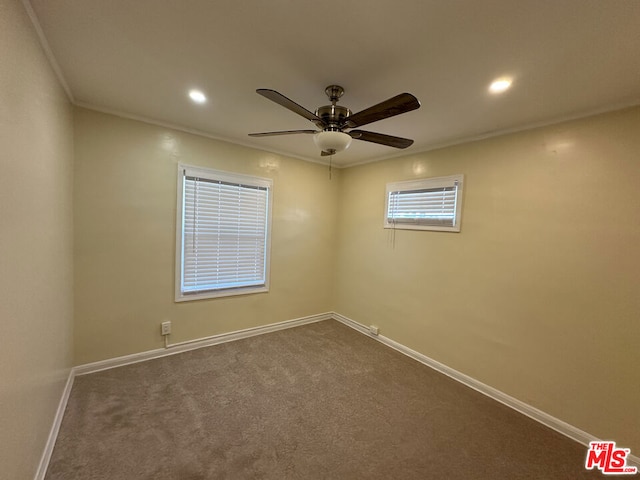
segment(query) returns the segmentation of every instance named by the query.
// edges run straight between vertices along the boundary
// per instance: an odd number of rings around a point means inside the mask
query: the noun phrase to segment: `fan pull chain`
[[[333,179],[332,178],[332,162],[333,154],[330,155],[329,168],[329,180]]]

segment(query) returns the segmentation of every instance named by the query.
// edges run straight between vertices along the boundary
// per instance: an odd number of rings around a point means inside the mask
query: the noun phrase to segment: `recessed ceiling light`
[[[489,91],[494,94],[501,93],[505,91],[511,87],[512,83],[512,79],[508,78],[499,78],[492,82],[489,87]]]
[[[202,92],[198,90],[190,90],[189,92],[189,96],[194,102],[199,103],[203,103],[207,101],[206,97],[203,92]]]

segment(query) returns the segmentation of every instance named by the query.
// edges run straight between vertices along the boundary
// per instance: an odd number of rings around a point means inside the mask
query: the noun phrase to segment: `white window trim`
[[[177,198],[176,231],[175,290],[175,301],[179,302],[260,293],[269,291],[271,238],[273,183],[272,179],[188,165],[180,163],[177,169]],[[217,180],[241,184],[264,187],[268,188],[269,193],[267,197],[267,223],[265,249],[265,285],[251,286],[209,291],[200,293],[182,294],[183,258],[183,233],[184,177],[186,171],[190,175],[208,178],[213,177]]]
[[[437,177],[389,183],[386,185],[384,227],[390,229],[416,230],[460,232],[464,174],[458,174],[449,176]],[[389,210],[389,196],[391,192],[414,190],[451,186],[458,181],[458,186],[456,198],[456,204],[455,223],[452,227],[446,226],[442,226],[420,225],[388,222]]]

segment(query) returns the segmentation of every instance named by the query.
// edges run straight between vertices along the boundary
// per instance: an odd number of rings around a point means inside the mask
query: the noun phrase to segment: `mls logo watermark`
[[[590,442],[585,463],[585,469],[590,470],[596,468],[600,469],[603,474],[608,475],[633,474],[637,474],[637,467],[631,467],[626,465],[627,457],[630,453],[630,449],[626,448],[616,448],[615,442],[609,441],[604,442]]]

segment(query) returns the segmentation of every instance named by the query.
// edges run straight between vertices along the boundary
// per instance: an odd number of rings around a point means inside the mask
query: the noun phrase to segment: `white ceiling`
[[[358,0],[30,0],[35,14],[73,99],[76,104],[190,130],[253,147],[313,161],[322,161],[310,135],[249,138],[249,132],[313,128],[312,123],[255,93],[256,88],[273,88],[310,110],[329,102],[323,91],[328,84],[339,84],[346,89],[340,103],[355,112],[403,92],[413,93],[422,103],[421,109],[368,125],[362,129],[415,139],[415,144],[406,151],[355,140],[349,149],[334,156],[334,163],[344,166],[431,149],[438,146],[640,103],[640,0],[400,0],[396,1]],[[514,77],[513,88],[500,96],[489,95],[487,87],[494,78],[506,75]],[[200,88],[209,98],[205,105],[195,105],[185,95],[190,88]]]

